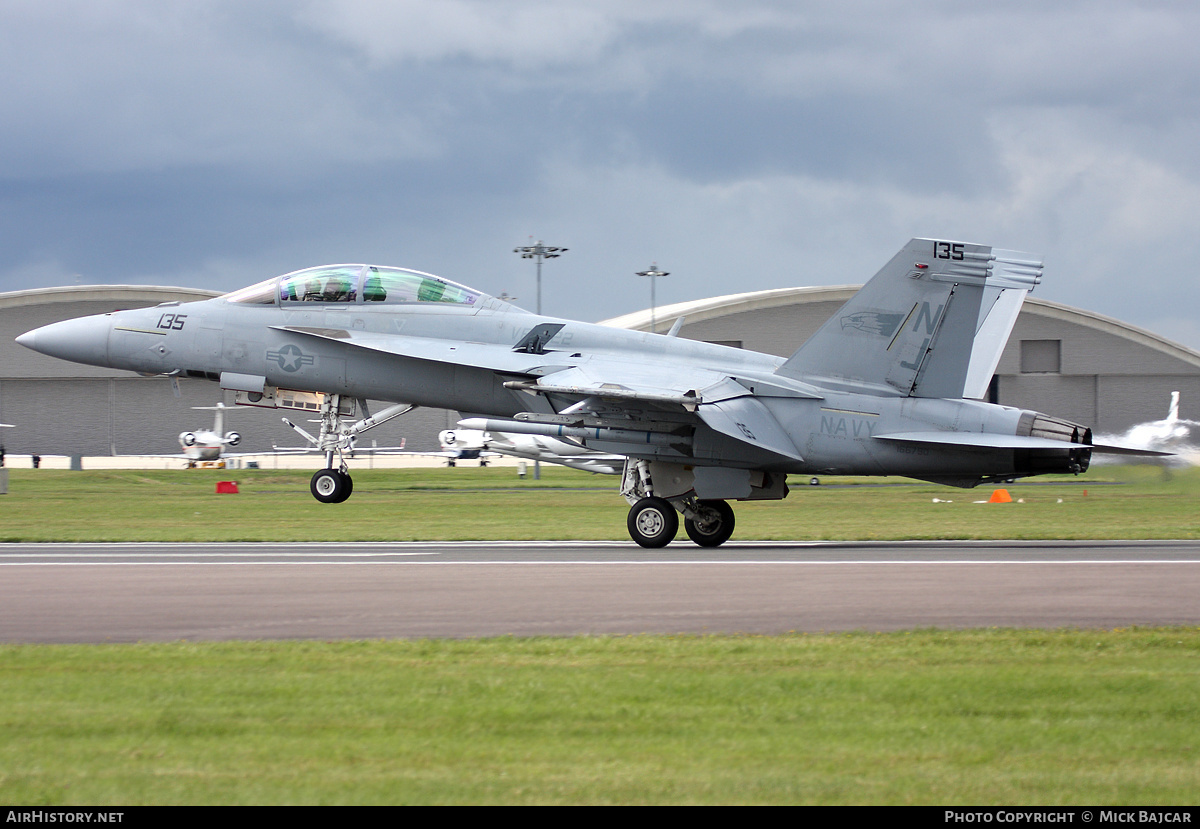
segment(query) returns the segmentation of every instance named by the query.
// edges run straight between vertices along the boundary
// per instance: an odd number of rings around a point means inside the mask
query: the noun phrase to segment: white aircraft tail
[[[214,406],[197,406],[191,407],[195,410],[210,411],[215,411],[213,432],[218,435],[223,434],[224,414],[228,408],[223,402],[219,402]]]
[[[778,374],[854,390],[905,396],[937,398],[983,398],[1027,293],[1041,281],[1042,263],[1037,255],[973,244],[914,238],[823,326],[778,370]]]

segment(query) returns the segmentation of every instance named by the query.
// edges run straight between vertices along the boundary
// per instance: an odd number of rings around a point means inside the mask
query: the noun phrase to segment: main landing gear
[[[693,542],[702,547],[717,547],[729,540],[735,528],[734,511],[725,500],[699,500],[693,491],[669,499],[656,495],[651,483],[648,462],[629,460],[626,465],[622,494],[632,503],[627,520],[627,528],[632,539],[641,546],[648,548],[661,548],[670,543],[678,532],[680,512],[684,517],[684,526],[687,534]]]
[[[664,547],[674,539],[678,530],[678,520],[676,512],[669,502],[657,497],[647,497],[640,500],[632,506],[628,514],[627,525],[631,537],[640,545],[647,548],[657,548]]]
[[[310,481],[310,492],[321,503],[340,503],[349,498],[353,490],[353,483],[344,455],[353,451],[359,434],[410,411],[415,407],[408,404],[396,404],[371,417],[365,399],[357,401],[365,417],[350,424],[343,424],[343,419],[354,415],[354,401],[337,394],[327,394],[322,397],[320,412],[320,432],[316,438],[284,417],[284,422],[308,441],[316,451],[324,453],[326,467],[316,472]]]
[[[631,538],[645,548],[661,548],[670,543],[676,536],[679,524],[677,511],[670,502],[658,497],[646,497],[634,504],[629,511],[627,525]],[[684,524],[687,535],[698,545],[704,547],[718,547],[731,537],[735,526],[734,510],[723,500],[706,500],[684,506]]]
[[[735,527],[735,516],[732,508],[724,500],[705,500],[698,502],[700,508],[695,510],[696,518],[685,518],[685,531],[694,543],[703,547],[718,547],[731,537]]]

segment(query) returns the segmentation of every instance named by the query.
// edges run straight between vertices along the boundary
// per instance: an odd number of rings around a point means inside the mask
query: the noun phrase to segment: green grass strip
[[[626,540],[626,502],[617,494],[617,480],[562,468],[544,468],[542,481],[519,480],[512,469],[460,469],[354,470],[354,495],[343,504],[318,504],[308,492],[310,472],[301,470],[82,471],[11,469],[9,494],[0,497],[0,542],[195,541]],[[1200,468],[1174,471],[1145,467],[1101,467],[1083,477],[1047,477],[1005,486],[1017,503],[982,504],[997,486],[961,490],[903,479],[822,479],[823,486],[808,486],[806,476],[791,479],[792,493],[784,502],[736,502],[737,540],[1043,539],[1200,539]],[[236,479],[240,494],[216,495],[216,482]]]
[[[999,630],[826,635],[229,643],[0,647],[0,801],[15,805],[134,804],[992,804],[1195,805],[1200,797],[1200,722],[1195,689],[1200,686],[1200,627],[1103,631]]]

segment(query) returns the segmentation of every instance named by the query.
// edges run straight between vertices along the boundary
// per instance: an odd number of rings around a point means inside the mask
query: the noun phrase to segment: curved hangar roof
[[[0,293],[0,310],[66,303],[82,303],[99,305],[98,310],[87,313],[102,313],[134,307],[143,307],[170,301],[192,301],[213,298],[225,292],[167,286],[133,285],[77,285],[31,289]]]
[[[187,302],[220,296],[222,292],[163,286],[125,285],[82,285],[22,290],[0,294],[0,364],[4,377],[114,376],[128,373],[68,363],[35,353],[16,344],[15,337],[36,327],[67,319],[125,309],[150,306],[173,301]]]

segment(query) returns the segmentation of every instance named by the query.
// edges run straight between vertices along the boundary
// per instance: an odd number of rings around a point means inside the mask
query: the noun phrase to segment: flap
[[[698,410],[699,415],[706,425],[715,430],[743,442],[783,456],[802,461],[802,457],[791,439],[764,405],[752,397],[739,397],[701,406]]]

